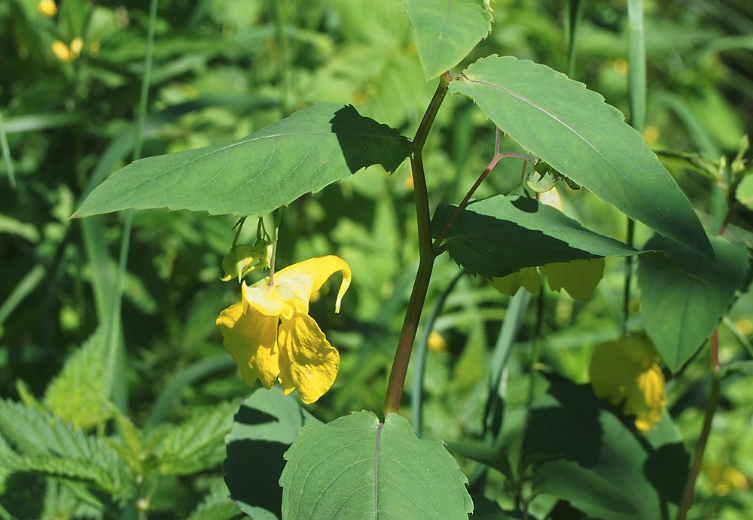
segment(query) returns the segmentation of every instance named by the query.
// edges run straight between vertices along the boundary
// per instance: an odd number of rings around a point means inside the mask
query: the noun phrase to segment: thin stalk
[[[395,413],[399,410],[407,370],[432,272],[435,256],[431,239],[431,225],[428,200],[428,195],[422,158],[422,152],[429,132],[447,91],[450,74],[446,73],[440,77],[440,81],[418,128],[412,144],[412,153],[410,161],[414,185],[414,197],[418,231],[419,253],[419,265],[390,373],[383,410],[384,414]]]
[[[442,242],[454,223],[465,208],[473,195],[488,176],[489,174],[501,159],[509,157],[520,159],[525,161],[534,162],[532,158],[523,154],[509,152],[505,153],[500,153],[500,132],[497,127],[496,132],[495,151],[494,155],[486,167],[449,219],[435,241],[433,247],[435,255],[439,253]]]
[[[715,330],[711,340],[711,346],[710,353],[712,369],[711,372],[711,388],[709,398],[705,409],[703,425],[700,436],[695,446],[693,462],[690,473],[688,475],[683,493],[675,520],[685,520],[692,505],[697,478],[700,472],[703,458],[708,439],[710,435],[713,418],[716,411],[720,395],[720,374],[718,360],[718,330]]]
[[[418,438],[422,438],[423,422],[423,385],[425,370],[425,363],[430,335],[441,312],[447,298],[466,271],[461,270],[453,279],[445,290],[440,296],[431,313],[426,324],[417,350],[413,393],[411,397],[414,420],[414,427]]]
[[[7,139],[1,112],[0,113],[0,150],[2,153],[6,168],[10,186],[13,190],[16,186],[14,170]]]
[[[622,323],[623,334],[626,335],[628,331],[629,308],[631,297],[631,290],[633,270],[634,260],[634,256],[627,256],[625,259],[625,280],[623,296],[623,325]],[[627,244],[632,247],[634,243],[635,225],[635,221],[627,217]]]
[[[282,0],[270,0],[271,8],[275,26],[275,34],[278,48],[277,59],[277,63],[279,71],[279,76],[281,95],[281,107],[285,116],[289,115],[290,107],[290,81],[289,74],[287,40],[285,32],[286,20],[285,21],[284,6]]]
[[[269,268],[270,269],[269,276],[269,280],[268,287],[274,286],[274,279],[277,247],[278,237],[278,232],[281,221],[282,216],[283,206],[277,209],[275,216],[275,219],[272,232],[272,249]]]

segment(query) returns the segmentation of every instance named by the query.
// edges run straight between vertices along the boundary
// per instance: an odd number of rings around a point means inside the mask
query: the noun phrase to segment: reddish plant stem
[[[418,128],[412,144],[412,153],[410,161],[414,187],[414,196],[416,208],[419,249],[419,265],[392,366],[384,403],[383,414],[396,413],[399,409],[408,366],[427,292],[435,257],[431,239],[431,223],[428,200],[428,194],[422,157],[423,148],[437,113],[446,94],[450,77],[448,72],[440,76],[440,82]]]

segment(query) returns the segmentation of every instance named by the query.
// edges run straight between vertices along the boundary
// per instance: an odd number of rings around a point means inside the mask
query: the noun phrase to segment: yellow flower
[[[249,287],[244,282],[242,286],[242,301],[227,308],[217,318],[216,323],[224,339],[224,346],[239,365],[243,380],[251,387],[258,379],[268,389],[279,379],[285,395],[297,389],[302,401],[307,404],[317,401],[333,384],[339,367],[339,353],[330,344],[316,322],[307,314],[311,295],[320,289],[326,280],[339,270],[344,274],[337,298],[335,312],[339,312],[341,300],[350,285],[351,271],[347,263],[335,255],[311,259],[288,267],[274,274],[274,284],[269,286],[269,277]]]
[[[81,37],[78,37],[71,41],[70,47],[63,42],[59,40],[54,41],[51,46],[53,52],[59,61],[67,63],[73,61],[79,56],[83,46],[83,41]]]
[[[666,402],[664,376],[658,364],[659,357],[652,343],[646,337],[623,337],[618,340],[604,343],[597,346],[592,355],[589,368],[591,384],[596,396],[601,399],[607,399],[615,406],[622,405],[623,414],[636,416],[635,423],[636,428],[643,431],[650,431],[661,419]]]
[[[38,5],[38,9],[39,13],[46,17],[50,17],[54,16],[57,12],[57,8],[56,4],[54,0],[41,0]]]

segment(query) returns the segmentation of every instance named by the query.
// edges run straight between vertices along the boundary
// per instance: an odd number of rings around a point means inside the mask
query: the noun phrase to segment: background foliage
[[[24,470],[12,474],[0,463],[0,516],[17,519],[134,516],[146,507],[150,518],[231,518],[221,465],[234,413],[248,392],[213,326],[218,311],[237,298],[235,290],[219,282],[219,261],[232,241],[234,219],[177,211],[136,211],[123,293],[123,336],[111,337],[123,214],[77,220],[68,218],[94,186],[131,160],[147,33],[148,2],[100,3],[65,0],[54,18],[41,15],[37,0],[12,0],[0,3],[0,112],[10,160],[0,163],[0,356],[0,454]],[[403,3],[353,0],[276,1],[206,0],[189,5],[173,0],[162,0],[159,7],[142,155],[148,156],[235,141],[320,100],[353,105],[363,114],[412,136],[435,86],[418,60],[422,42],[414,43]],[[377,166],[298,201],[288,209],[280,231],[279,263],[286,265],[314,255],[336,253],[352,265],[354,282],[339,316],[330,314],[335,294],[325,293],[311,311],[343,356],[335,388],[308,410],[324,422],[358,409],[381,409],[387,375],[417,262],[411,180],[404,166],[390,176]],[[753,132],[753,8],[745,0],[645,1],[649,91],[643,137],[652,148],[664,151],[673,174],[710,230],[720,227],[725,199],[712,177],[722,155],[733,161],[744,134]],[[488,370],[502,322],[513,305],[479,278],[464,276],[450,294],[429,338],[421,423],[406,400],[402,410],[424,436],[452,441],[482,439]],[[492,33],[473,50],[467,62],[492,53],[530,59],[571,75],[627,114],[627,13],[624,1],[583,3],[574,69],[568,72],[566,2],[538,3],[496,0]],[[753,410],[743,370],[723,380],[721,401],[698,489],[698,517],[743,518],[753,505],[749,491],[753,470]],[[541,365],[557,376],[584,384],[593,346],[620,335],[623,260],[607,259],[605,278],[592,298],[581,302],[552,291],[543,304]],[[457,203],[494,152],[494,126],[466,99],[456,94],[446,100],[425,150],[431,204]],[[503,449],[515,451],[523,432],[529,390],[539,397],[547,387],[541,377],[529,378],[536,313],[528,312],[507,366]],[[705,350],[668,383],[670,413],[680,429],[655,440],[655,447],[678,442],[692,448],[699,432],[708,384]],[[624,217],[584,190],[562,190],[565,213],[596,231],[624,241]],[[728,313],[718,339],[723,362],[748,359],[741,347],[753,337],[753,299],[745,293]],[[487,498],[513,509],[516,497],[499,471],[485,474],[472,455],[458,460],[473,486],[483,486]],[[511,192],[519,184],[520,165],[501,163],[477,195]],[[437,261],[425,314],[437,304],[458,270],[446,254]],[[751,212],[741,207],[726,236],[753,246]],[[111,380],[102,376],[103,353],[119,343],[126,347]],[[79,57],[62,62],[50,48],[57,39],[71,48],[76,37],[84,38]],[[635,291],[629,325],[640,329],[643,318]],[[553,505],[544,499],[532,502],[532,512],[541,516]],[[643,246],[651,233],[638,224],[636,244]],[[113,388],[113,403],[100,399],[105,388]],[[609,433],[617,435],[623,425],[609,423]],[[576,415],[561,418],[577,430]],[[520,150],[509,140],[502,143],[509,152]],[[551,446],[551,438],[529,441]]]

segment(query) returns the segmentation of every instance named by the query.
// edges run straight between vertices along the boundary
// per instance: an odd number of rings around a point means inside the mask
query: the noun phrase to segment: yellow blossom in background
[[[71,41],[70,47],[60,40],[54,41],[51,46],[53,52],[59,61],[67,63],[75,60],[79,56],[83,46],[83,41],[81,37],[78,37]]]
[[[57,11],[57,6],[54,0],[41,0],[38,5],[38,9],[39,13],[46,17],[51,17],[56,15]]]
[[[447,343],[443,336],[436,331],[432,331],[429,336],[427,345],[429,350],[437,352],[446,351],[447,349]]]
[[[597,346],[592,355],[589,367],[589,373],[592,387],[596,396],[601,399],[608,399],[613,406],[622,406],[623,414],[635,417],[635,425],[638,430],[649,431],[660,421],[666,404],[665,383],[664,376],[658,364],[659,357],[653,345],[647,337],[623,337],[615,341],[606,342]]]
[[[719,496],[725,496],[732,491],[742,491],[750,489],[750,484],[746,476],[737,468],[716,463],[704,463],[703,467],[703,471],[709,481],[714,493]]]
[[[258,379],[268,389],[279,379],[285,395],[297,389],[303,402],[309,404],[319,399],[333,385],[339,366],[339,353],[330,344],[316,322],[307,314],[310,298],[338,270],[344,274],[337,298],[335,312],[339,312],[341,301],[351,282],[351,271],[347,263],[335,255],[311,259],[288,267],[274,274],[274,284],[269,286],[269,277],[249,287],[244,282],[242,286],[242,300],[221,312],[216,323],[224,339],[224,346],[239,365],[243,380],[251,387]]]

